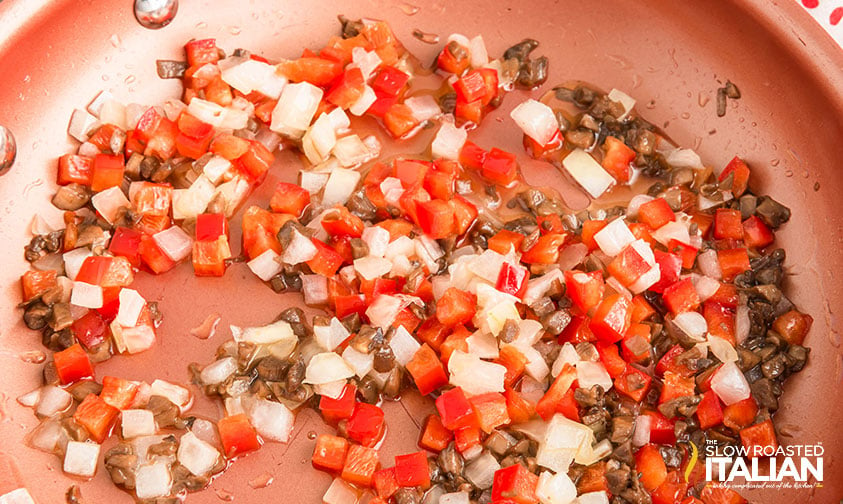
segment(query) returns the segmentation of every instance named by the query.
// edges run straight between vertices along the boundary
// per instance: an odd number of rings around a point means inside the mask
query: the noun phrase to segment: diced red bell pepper
[[[364,226],[364,223],[360,218],[353,214],[344,206],[336,206],[323,216],[321,223],[324,230],[332,236],[340,236],[361,237]]]
[[[57,286],[57,270],[28,270],[22,275],[21,280],[24,301],[29,301],[43,294],[53,288]]]
[[[64,350],[57,352],[53,355],[54,363],[58,377],[61,383],[66,385],[83,379],[93,377],[94,371],[88,355],[78,342]]]
[[[384,430],[384,412],[380,407],[364,403],[358,403],[347,423],[346,430],[349,437],[365,446],[374,446],[379,441],[383,434]]]
[[[497,290],[514,296],[522,299],[527,290],[527,281],[529,278],[529,273],[524,267],[513,265],[508,262],[504,262],[499,273],[496,285]]]
[[[383,122],[387,129],[394,138],[400,138],[407,134],[419,124],[418,120],[414,116],[412,110],[408,105],[401,103],[395,103],[386,110],[383,116]]]
[[[647,491],[652,491],[659,487],[667,478],[667,469],[663,458],[657,446],[653,444],[649,444],[640,448],[635,454],[636,466],[636,470],[639,474],[639,479],[641,483]]]
[[[741,210],[733,209],[718,208],[715,214],[713,232],[715,239],[726,239],[739,240],[743,239],[743,227],[741,221]]]
[[[677,469],[668,473],[664,482],[651,493],[652,504],[675,504],[686,494],[689,484],[684,481],[684,475],[683,477]]]
[[[75,421],[86,429],[93,440],[98,443],[102,443],[109,435],[119,413],[118,409],[108,404],[96,394],[91,393],[86,396],[82,402],[78,405],[73,417]]]
[[[160,216],[165,216],[169,214],[172,198],[173,189],[171,185],[167,184],[160,184],[148,182],[134,182],[130,191],[130,200],[133,208],[136,213]]]
[[[702,503],[707,504],[746,504],[748,501],[742,497],[734,490],[718,484],[709,483],[705,485],[700,494]]]
[[[311,199],[308,191],[296,184],[286,183],[282,182],[277,185],[270,202],[270,207],[273,212],[290,214],[300,218],[305,209],[310,203]]]
[[[379,465],[378,451],[370,447],[353,444],[349,446],[341,476],[346,481],[362,487],[371,487],[373,476]]]
[[[71,330],[75,338],[87,348],[92,348],[104,342],[108,336],[107,332],[108,326],[98,311],[90,310],[84,315],[72,323]]]
[[[478,70],[471,70],[452,84],[457,95],[457,99],[467,103],[481,100],[482,105],[487,105],[493,96],[487,98],[488,91],[483,74]]]
[[[111,140],[113,136],[119,128],[115,125],[111,124],[104,124],[96,129],[96,131],[89,137],[88,142],[96,146],[100,152],[111,152]]]
[[[740,430],[740,436],[742,444],[747,451],[747,456],[752,457],[756,457],[767,456],[773,453],[778,447],[778,442],[772,420],[768,419],[755,425]]]
[[[442,324],[434,317],[425,321],[418,330],[416,336],[420,342],[428,344],[434,350],[439,351],[442,344],[450,333],[449,328]]]
[[[277,234],[281,227],[289,220],[294,219],[293,215],[271,213],[257,206],[250,206],[244,211],[242,223],[242,234],[243,248],[250,260],[271,249],[278,254],[282,253],[281,245],[277,238]]]
[[[504,229],[503,229],[488,239],[488,249],[496,252],[500,254],[505,255],[512,251],[519,252],[522,244],[525,238],[523,234],[518,233]]]
[[[103,278],[114,260],[114,258],[107,256],[90,256],[84,260],[74,280],[94,285],[101,285]]]
[[[708,331],[709,335],[716,336],[726,340],[734,345],[736,343],[735,328],[735,316],[732,311],[718,304],[713,302],[709,298],[703,305],[703,315],[707,323]]]
[[[145,145],[152,138],[162,119],[162,117],[154,107],[149,107],[140,117],[134,129],[134,135]]]
[[[428,170],[425,175],[423,183],[424,189],[434,198],[440,199],[448,201],[454,194],[454,185],[456,178],[456,173],[436,170]]]
[[[213,132],[208,133],[205,137],[199,138],[194,138],[180,132],[175,138],[175,147],[179,155],[192,159],[198,159],[208,152],[213,136]]]
[[[494,360],[495,363],[503,365],[506,369],[504,380],[505,386],[512,386],[520,379],[524,372],[527,363],[527,359],[519,349],[512,345],[505,345],[500,349],[498,358]]]
[[[639,221],[647,225],[654,230],[658,229],[669,222],[675,221],[675,214],[667,202],[664,198],[658,198],[640,205],[638,212],[638,217]]]
[[[424,233],[432,238],[437,239],[445,238],[454,234],[455,225],[454,210],[448,202],[442,200],[434,199],[430,201],[422,202],[417,204],[416,208],[418,223]]]
[[[507,405],[507,409],[512,425],[523,423],[528,421],[535,415],[535,408],[533,404],[524,398],[516,391],[508,387],[506,387],[504,394]]]
[[[554,234],[548,234],[540,236],[532,247],[523,253],[521,258],[522,262],[529,264],[553,264],[558,261],[560,249],[564,244],[567,238],[567,234],[558,233]]]
[[[558,406],[576,379],[576,370],[568,364],[565,364],[560,372],[556,377],[548,390],[536,405],[535,410],[544,420],[549,420],[556,412]]]
[[[457,429],[454,433],[454,440],[456,449],[459,453],[464,454],[472,448],[479,445],[482,439],[482,433],[479,427],[475,426],[470,426]]]
[[[632,323],[639,323],[647,320],[656,313],[655,310],[652,306],[641,294],[633,296],[631,309],[632,313],[631,320]]]
[[[609,374],[611,378],[616,378],[622,375],[626,370],[627,364],[625,360],[620,356],[618,346],[613,344],[598,342],[595,346],[601,361]]]
[[[599,339],[608,343],[612,343],[621,340],[629,327],[631,323],[631,303],[628,298],[619,294],[613,294],[605,298],[597,308],[593,315],[589,326],[593,334]]]
[[[138,384],[124,379],[111,376],[105,376],[102,381],[102,388],[99,397],[107,404],[119,410],[123,410],[131,407],[134,403],[140,388]]]
[[[668,244],[668,251],[679,255],[682,259],[682,268],[689,269],[693,268],[697,255],[698,249],[674,239],[671,239]]]
[[[621,140],[611,136],[607,136],[604,145],[606,149],[601,166],[620,183],[625,183],[629,181],[630,177],[630,164],[636,156],[635,151],[630,148]]]
[[[410,76],[404,72],[392,66],[382,66],[375,77],[372,81],[371,86],[374,90],[388,96],[394,97],[399,95],[408,81]]]
[[[772,325],[773,330],[783,337],[790,345],[801,345],[803,342],[813,323],[813,318],[809,315],[801,313],[795,310],[791,310],[776,318]]]
[[[523,465],[517,463],[510,466],[500,469],[494,473],[494,477],[492,487],[492,502],[499,502],[506,499],[518,504],[535,504],[539,502],[535,495],[535,491],[538,483],[538,476],[526,469]]]
[[[191,66],[202,65],[208,63],[216,63],[219,59],[219,53],[214,39],[202,39],[200,40],[192,40],[185,45],[188,63]]]
[[[460,152],[459,158],[459,162],[463,167],[475,170],[481,170],[487,158],[489,153],[469,140],[465,142]]]
[[[517,179],[518,173],[518,165],[514,154],[496,148],[492,148],[487,155],[485,160],[482,165],[481,172],[484,178],[496,184],[503,186],[507,186]]]
[[[93,159],[92,167],[91,188],[95,193],[113,187],[122,185],[125,166],[122,154],[118,155],[98,154]]]
[[[468,292],[460,290],[454,287],[449,287],[436,303],[436,318],[444,325],[450,327],[460,324],[465,324],[471,321],[475,314],[477,301],[475,295]]]
[[[605,220],[587,220],[582,223],[581,239],[582,243],[586,245],[589,251],[597,250],[598,246],[594,239],[594,235],[605,227],[609,223]]]
[[[279,72],[293,82],[300,82],[305,81],[318,86],[325,86],[330,84],[342,74],[343,70],[343,66],[341,62],[317,57],[304,57],[294,60],[289,60],[281,63],[278,67]]]
[[[612,261],[607,266],[607,272],[618,280],[623,285],[629,287],[634,283],[643,275],[648,272],[651,268],[650,264],[631,246],[627,246],[618,253]]]
[[[365,296],[361,295],[346,295],[344,296],[338,296],[333,299],[334,310],[337,317],[341,319],[349,315],[356,313],[362,316],[365,312],[368,306]]]
[[[703,394],[702,398],[697,407],[696,413],[699,423],[701,429],[707,429],[721,424],[724,418],[722,406],[718,397],[712,390],[708,390]]]
[[[560,216],[557,214],[551,214],[547,215],[540,215],[536,217],[537,224],[541,234],[558,233],[564,233],[565,229]]]
[[[741,401],[727,406],[723,409],[723,425],[737,431],[752,424],[755,420],[758,411],[758,407],[754,398],[751,396]]]
[[[472,396],[469,400],[478,422],[479,426],[484,432],[489,433],[494,429],[500,426],[509,424],[510,420],[507,410],[505,397],[501,394],[496,392],[491,392],[483,394]]]
[[[240,172],[244,174],[251,182],[258,184],[262,182],[265,178],[267,173],[275,158],[274,154],[267,149],[263,144],[255,140],[250,140],[248,150],[233,162]]]
[[[214,132],[213,126],[200,120],[186,111],[183,111],[179,116],[177,120],[177,126],[180,132],[191,138],[198,139],[204,139]]]
[[[327,434],[321,434],[317,437],[311,461],[313,466],[318,469],[333,471],[341,471],[345,464],[346,455],[349,448],[349,442],[344,438]]]
[[[333,249],[320,240],[313,238],[312,242],[315,246],[317,250],[316,256],[306,262],[312,272],[326,277],[330,277],[334,275],[343,263],[343,257]]]
[[[210,151],[222,157],[227,160],[232,162],[237,159],[246,154],[249,148],[249,140],[235,136],[229,133],[223,133],[214,138],[210,146]]]
[[[720,250],[717,253],[724,282],[730,282],[739,274],[750,269],[750,263],[748,254],[746,248],[738,248],[734,249]]]
[[[742,223],[743,233],[743,239],[746,246],[751,248],[762,249],[774,242],[774,234],[767,225],[760,219],[756,215],[751,216]]]
[[[150,236],[143,234],[139,247],[140,256],[144,264],[155,274],[160,274],[170,270],[176,266],[176,263],[165,254]]]
[[[219,277],[223,276],[226,270],[226,260],[231,258],[231,250],[226,236],[220,236],[213,240],[199,241],[194,241],[192,248],[192,254],[191,259],[194,270],[195,276],[214,277]]]
[[[641,414],[650,417],[650,442],[658,444],[674,444],[676,441],[675,430],[675,426],[673,421],[667,418],[657,410],[649,410],[641,412]]]
[[[335,399],[324,395],[320,397],[319,408],[324,419],[329,422],[337,422],[351,417],[354,411],[356,404],[356,395],[357,389],[355,385],[346,383],[340,396]]]
[[[591,318],[585,316],[573,316],[571,320],[559,336],[558,340],[560,343],[569,342],[575,345],[579,343],[596,341],[597,339],[590,329]]]
[[[437,59],[437,66],[444,71],[452,73],[456,75],[460,75],[470,66],[470,58],[468,49],[460,45],[456,42],[452,41],[443,48]]]
[[[476,416],[470,404],[463,391],[459,386],[442,393],[436,400],[435,403],[441,419],[444,426],[451,431],[455,431],[461,428],[476,426],[477,422]]]
[[[351,67],[346,69],[340,78],[327,93],[325,97],[326,101],[343,109],[347,109],[357,102],[364,92],[366,84],[361,70],[356,67]]]
[[[666,288],[678,282],[682,266],[682,258],[678,255],[658,250],[654,250],[654,257],[660,269],[660,280],[647,289],[657,293],[663,293]]]
[[[644,345],[640,343],[643,342],[649,343],[651,338],[651,329],[648,324],[632,323],[626,334],[621,342],[621,347],[623,358],[630,363],[640,363],[650,358],[650,345]]]
[[[261,447],[261,442],[255,429],[251,424],[247,416],[241,413],[236,415],[226,416],[219,420],[217,424],[218,431],[224,454],[229,459],[233,457],[257,450]]]
[[[229,232],[228,221],[224,214],[220,213],[203,213],[196,216],[195,237],[197,241],[204,241],[215,240],[221,236],[228,238]]]
[[[599,304],[603,297],[605,285],[601,271],[586,272],[578,271],[565,271],[564,275],[566,287],[566,295],[571,299],[572,303],[584,313],[588,312]]]
[[[453,328],[451,334],[447,336],[440,346],[440,357],[443,363],[447,366],[450,356],[454,351],[459,350],[466,352],[468,351],[467,338],[473,334],[462,325],[458,325]]]
[[[426,419],[421,430],[420,438],[418,443],[419,447],[430,451],[437,452],[445,449],[453,438],[453,433],[443,425],[439,416],[435,414],[430,414]]]
[[[684,376],[669,371],[664,372],[664,380],[662,389],[659,400],[659,405],[676,398],[689,396],[693,396],[695,392],[695,388],[696,384],[693,378]]]
[[[682,346],[677,344],[670,348],[661,358],[656,365],[655,370],[657,375],[662,376],[669,371],[684,377],[690,377],[694,375],[695,371],[688,367],[687,363],[678,361],[678,357],[683,354],[685,350]]]
[[[700,304],[700,300],[692,281],[689,277],[685,279],[676,282],[665,289],[662,295],[664,306],[674,314],[696,310]]]
[[[652,378],[647,374],[631,365],[627,365],[625,371],[614,380],[614,385],[617,391],[639,402],[643,399],[647,392]]]
[[[737,156],[732,159],[721,173],[719,177],[719,181],[724,181],[729,175],[733,175],[732,192],[735,197],[739,197],[746,191],[750,174],[750,170],[746,163]]]
[[[380,499],[384,499],[384,503],[400,488],[396,478],[395,467],[387,468],[374,472],[372,480],[372,485]],[[373,504],[371,500],[369,504]]]
[[[477,218],[478,212],[476,206],[461,196],[457,195],[447,201],[454,211],[454,220],[455,228],[454,233],[459,236],[466,233]]]
[[[59,165],[57,179],[58,185],[65,185],[73,183],[89,186],[91,185],[93,172],[93,158],[86,157],[73,154],[66,154],[59,158]]]
[[[103,306],[95,311],[103,318],[104,323],[108,324],[116,318],[119,308],[119,294],[122,289],[121,287],[110,287],[102,289],[103,293]]]
[[[148,156],[153,155],[164,160],[171,158],[176,152],[176,139],[179,134],[177,124],[166,117],[161,117],[158,125],[150,137],[144,150],[144,154]]]
[[[637,222],[633,222],[628,224],[630,231],[636,239],[644,240],[651,248],[655,247],[657,243],[651,234],[652,228],[644,223]]]
[[[481,123],[484,113],[483,105],[481,100],[477,100],[473,102],[468,103],[458,100],[457,99],[454,113],[459,125],[461,125],[467,122],[477,124]]]
[[[406,368],[412,377],[419,391],[422,395],[426,395],[440,388],[448,383],[448,376],[439,358],[433,349],[425,343],[416,352],[412,359],[407,363]]]
[[[487,106],[497,97],[499,84],[498,71],[492,68],[480,68],[474,71],[479,72],[482,76],[484,81],[485,91],[483,95],[480,99],[483,106]]]
[[[423,451],[413,453],[395,456],[395,474],[398,485],[402,487],[420,487],[424,490],[430,486],[430,474],[427,456]]]
[[[141,260],[139,250],[141,239],[141,233],[131,228],[121,227],[117,227],[109,244],[109,252],[116,256],[125,257],[134,268],[140,267]]]
[[[579,407],[575,397],[575,391],[578,386],[576,380],[573,385],[568,390],[556,406],[556,412],[563,414],[565,417],[580,423],[580,416]]]

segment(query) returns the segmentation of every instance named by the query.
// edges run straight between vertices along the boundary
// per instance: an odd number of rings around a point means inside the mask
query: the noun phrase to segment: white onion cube
[[[566,156],[562,162],[563,166],[575,181],[590,195],[594,198],[598,198],[614,184],[615,180],[591,155],[581,149],[576,149]]]
[[[90,477],[94,475],[100,451],[100,445],[95,443],[72,441],[67,443],[63,466],[63,470],[67,473],[79,476]]]
[[[164,461],[151,464],[142,466],[137,470],[136,477],[136,485],[135,490],[138,498],[143,499],[149,499],[169,495],[172,483],[172,480],[168,465]]]
[[[121,418],[122,438],[129,439],[141,436],[146,436],[155,434],[156,430],[156,425],[152,411],[144,409],[127,409],[122,411]]]
[[[180,464],[187,468],[191,473],[197,476],[202,476],[209,473],[218,462],[220,454],[212,445],[200,439],[192,432],[188,432],[181,437],[177,453],[177,458]]]

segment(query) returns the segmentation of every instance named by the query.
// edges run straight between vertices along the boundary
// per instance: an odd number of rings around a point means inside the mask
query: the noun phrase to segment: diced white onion
[[[191,253],[192,247],[192,238],[178,226],[172,226],[153,235],[153,239],[163,253],[173,261],[178,262],[186,258]]]
[[[148,325],[143,325],[132,327],[124,327],[115,321],[111,323],[112,336],[118,348],[122,352],[127,352],[131,354],[142,352],[152,347],[155,341],[155,333],[153,328]]]
[[[68,441],[66,448],[63,469],[66,473],[84,477],[89,477],[93,476],[96,470],[97,461],[100,453],[100,445],[95,443],[72,441]]]
[[[477,330],[465,340],[468,347],[468,352],[482,359],[495,359],[499,357],[498,341],[493,334]]]
[[[363,76],[364,81],[368,81],[376,69],[381,65],[382,61],[376,51],[368,51],[362,47],[354,47],[352,50],[352,64],[360,70]]]
[[[699,254],[697,257],[697,262],[701,272],[708,277],[718,280],[722,278],[722,274],[717,253],[714,249],[707,249]]]
[[[735,323],[736,342],[740,343],[744,342],[749,335],[751,326],[749,318],[749,310],[746,304],[739,304],[736,310]]]
[[[716,293],[720,289],[721,285],[719,281],[711,277],[703,275],[694,275],[692,278],[696,291],[701,301],[704,302]]]
[[[193,474],[197,476],[202,476],[208,474],[216,466],[220,456],[219,451],[210,444],[196,436],[195,432],[189,432],[181,436],[177,453],[177,458],[180,464],[186,468]]]
[[[388,343],[395,357],[396,362],[404,367],[413,357],[421,346],[418,342],[403,326],[399,326],[394,332]]]
[[[708,335],[708,339],[709,347],[716,358],[722,362],[737,362],[739,358],[735,347],[729,342],[722,338],[712,335]]]
[[[26,488],[18,488],[2,495],[0,495],[0,504],[36,504],[29,492]]]
[[[167,462],[156,462],[151,464],[139,467],[136,473],[135,480],[135,490],[136,494],[139,499],[149,499],[166,496],[170,493],[172,479]]]
[[[314,339],[324,350],[332,351],[337,348],[340,344],[348,338],[350,334],[343,324],[336,318],[336,317],[332,317],[328,325],[316,325],[313,327]]]
[[[86,142],[89,136],[100,124],[97,118],[85,110],[79,109],[75,109],[71,115],[71,118],[68,127],[68,134],[80,142]]]
[[[96,193],[91,198],[91,202],[96,211],[110,224],[113,224],[119,214],[120,208],[130,206],[130,202],[120,188],[115,186]]]
[[[124,439],[129,439],[141,436],[146,436],[155,434],[156,430],[156,423],[152,411],[144,409],[126,409],[121,412],[121,423],[122,435]]]
[[[122,288],[118,294],[119,306],[116,319],[121,325],[129,327],[135,326],[146,303],[145,299],[134,289],[126,288]]]
[[[697,312],[690,311],[688,312],[683,312],[676,315],[673,320],[673,323],[689,337],[692,339],[700,341],[703,340],[708,328],[707,323],[703,315]]]
[[[94,285],[83,282],[74,282],[70,301],[72,305],[86,308],[95,309],[101,308],[103,305],[103,289],[98,285]]]
[[[487,451],[485,451],[470,463],[466,465],[464,473],[466,478],[479,489],[483,490],[491,487],[494,479],[494,473],[501,468],[495,457]]]
[[[637,194],[631,198],[628,204],[626,213],[627,217],[633,218],[637,217],[640,206],[655,199],[655,198],[646,194]]]
[[[302,283],[302,291],[305,304],[312,306],[325,304],[328,300],[327,278],[321,275],[317,275],[300,275]]]
[[[469,46],[470,60],[472,68],[480,68],[485,66],[489,61],[488,52],[484,41],[482,35],[478,35],[469,40]]]
[[[404,102],[410,109],[412,117],[419,122],[423,122],[429,120],[434,119],[442,114],[441,109],[436,99],[431,95],[424,94],[426,95],[414,96],[406,99]]]
[[[348,378],[355,374],[353,369],[344,361],[340,355],[332,352],[325,352],[314,355],[306,369],[305,378],[304,382],[310,384],[318,385]]]
[[[576,500],[577,491],[576,487],[567,474],[563,473],[553,474],[549,471],[545,471],[540,474],[536,488],[535,494],[541,504],[570,504]]]
[[[295,418],[294,413],[284,405],[274,401],[270,401],[262,399],[257,399],[249,404],[247,409],[250,421],[262,438],[284,443],[289,442],[293,430]]]
[[[355,269],[364,280],[373,280],[389,273],[392,268],[392,263],[390,260],[380,257],[365,256],[354,260],[353,263]]]
[[[727,406],[741,401],[749,397],[751,393],[750,387],[744,375],[735,363],[731,361],[722,364],[713,375],[711,383],[711,388],[717,395]]]
[[[640,415],[635,419],[632,440],[633,446],[639,447],[648,444],[650,440],[652,417],[648,415]]]
[[[307,130],[302,139],[302,149],[305,154],[311,163],[317,164],[327,159],[337,140],[335,129],[327,113],[322,113],[311,126]]]
[[[466,492],[452,492],[450,493],[445,493],[439,496],[438,500],[433,500],[430,504],[470,504],[469,494]]]
[[[255,90],[273,99],[278,99],[288,80],[275,72],[275,66],[249,58],[242,58],[238,64],[222,69],[221,77],[225,82],[245,95]]]
[[[528,99],[520,104],[511,111],[510,116],[524,133],[526,135],[534,140],[540,145],[547,145],[553,138],[559,130],[559,124],[553,111],[550,107],[540,102],[533,99]]]
[[[598,198],[605,192],[615,183],[615,179],[589,154],[583,150],[578,148],[573,151],[564,158],[562,162],[563,166],[575,181],[593,198]]]
[[[528,305],[533,303],[545,295],[551,287],[554,281],[561,281],[564,285],[564,276],[561,270],[555,269],[543,275],[533,278],[528,281],[528,286],[524,296],[523,302]]]
[[[279,320],[268,325],[257,327],[251,327],[236,331],[232,325],[235,342],[247,342],[257,344],[273,344],[281,341],[296,340],[296,337],[289,323],[283,320]]]
[[[318,250],[310,238],[303,235],[297,230],[294,229],[289,243],[282,253],[281,257],[283,262],[291,265],[295,265],[309,261],[317,255]]]
[[[213,102],[194,97],[188,105],[187,110],[190,114],[198,119],[215,127],[221,126],[226,114],[227,109]]]
[[[363,230],[361,238],[368,246],[368,255],[372,257],[377,257],[382,258],[387,254],[387,250],[390,246],[390,236],[389,231],[379,226],[369,226]],[[412,251],[412,243],[407,237],[401,236],[407,240],[401,242],[406,247],[407,241],[410,241],[409,249]]]
[[[691,149],[677,149],[670,152],[666,157],[666,162],[671,166],[680,168],[684,167],[698,169],[704,168],[700,157],[696,152]]]
[[[226,159],[220,156],[215,155],[207,161],[203,167],[203,173],[213,184],[217,184],[231,167],[231,163]]]
[[[322,198],[322,205],[327,207],[339,204],[345,204],[356,188],[361,176],[360,173],[354,170],[341,168],[334,168],[331,173],[324,187]]]
[[[456,127],[452,122],[443,120],[441,125],[431,144],[432,154],[434,158],[441,158],[455,160],[459,158],[459,154],[467,139],[468,134],[465,129]]]
[[[672,238],[684,244],[689,244],[690,240],[688,229],[683,223],[675,221],[667,223],[651,233],[653,238],[664,246],[667,246]]]
[[[106,90],[101,90],[97,95],[91,102],[87,107],[88,112],[94,116],[99,117],[101,111],[104,104],[108,101],[114,100],[114,96],[110,92]]]
[[[342,357],[351,367],[359,378],[362,378],[368,374],[373,368],[373,362],[374,356],[369,353],[363,353],[358,351],[349,345],[345,349],[342,353]]]
[[[323,97],[323,89],[306,82],[285,85],[276,106],[273,111],[270,129],[280,134],[299,139],[308,127]]]
[[[68,251],[61,255],[64,262],[66,275],[71,280],[75,280],[76,277],[82,265],[87,258],[92,256],[93,254],[89,248],[81,247]]]
[[[637,240],[625,223],[623,218],[617,218],[608,224],[594,235],[594,239],[597,244],[604,253],[610,256],[616,256],[623,248]]]
[[[635,106],[636,100],[631,97],[627,94],[617,89],[613,88],[607,95],[608,99],[612,101],[620,103],[624,108],[624,113],[617,119],[622,120],[626,118]]]
[[[367,145],[362,141],[358,135],[354,134],[337,139],[332,152],[342,166],[348,168],[367,162],[373,158],[373,154],[369,149]]]
[[[460,387],[467,393],[473,395],[489,392],[504,392],[504,377],[506,373],[506,368],[499,364],[483,361],[476,356],[457,350],[452,355],[448,363],[448,368],[450,375],[450,384]]]
[[[401,180],[395,177],[387,177],[380,183],[379,187],[384,195],[386,202],[394,206],[398,206],[400,199],[404,192],[404,189]]]
[[[277,260],[280,256],[271,249],[268,249],[248,262],[247,265],[252,272],[263,281],[268,281],[282,271],[283,267]]]
[[[357,492],[346,482],[339,478],[335,478],[324,495],[322,499],[323,504],[356,504],[358,500]]]
[[[577,504],[609,504],[609,499],[607,493],[604,491],[597,491],[583,494],[578,497]]]
[[[152,395],[156,395],[164,397],[174,404],[179,407],[180,411],[184,412],[189,407],[192,400],[190,391],[185,388],[159,379],[157,379],[152,382],[150,391]]]
[[[602,363],[598,362],[579,361],[576,368],[578,384],[580,388],[589,389],[595,385],[600,385],[604,391],[611,390],[613,383],[611,377]]]
[[[199,377],[202,383],[206,385],[211,385],[218,384],[223,382],[237,371],[237,361],[232,357],[224,357],[226,358],[219,359],[208,365],[202,370]]]
[[[629,287],[629,290],[636,294],[642,293],[643,292],[655,284],[660,280],[661,276],[660,266],[657,264],[653,266]]]
[[[36,409],[36,413],[40,416],[45,417],[51,417],[59,413],[66,411],[72,404],[72,396],[65,390],[51,385],[47,385],[42,388]]]
[[[361,116],[366,113],[371,106],[378,98],[374,90],[370,86],[366,85],[362,94],[349,108],[349,112],[356,116]]]

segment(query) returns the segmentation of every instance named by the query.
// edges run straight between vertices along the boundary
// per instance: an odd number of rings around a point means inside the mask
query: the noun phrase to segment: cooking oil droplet
[[[230,502],[234,501],[234,495],[230,492],[224,489],[217,489],[216,488],[215,493],[219,499],[226,502]]]
[[[702,92],[700,92],[698,96],[698,104],[700,107],[704,107],[710,100],[710,96],[709,95]]]
[[[108,75],[104,74],[101,77],[102,81],[106,82],[109,81],[110,77]]]
[[[793,172],[793,171],[789,169],[785,171],[785,176],[788,177],[792,177],[794,173]]]
[[[813,189],[815,192],[819,191],[820,187],[820,183],[818,181],[814,183]]]
[[[642,83],[642,77],[638,74],[634,74],[632,80],[632,89],[637,89]]]
[[[135,82],[136,81],[136,77],[132,74],[128,74],[124,79],[124,83],[127,84],[131,84]]]
[[[399,7],[403,13],[409,16],[415,15],[420,11],[420,7],[404,2],[399,5]]]
[[[24,84],[25,83],[29,83],[31,79],[31,76],[27,74],[23,79]]]
[[[802,173],[803,178],[809,178],[810,175],[808,171],[803,171],[803,175]]]
[[[110,43],[114,48],[118,48],[120,46],[121,42],[119,35],[115,34],[114,34],[109,38]]]
[[[438,34],[426,32],[418,29],[414,29],[412,34],[415,38],[424,43],[429,44],[436,44],[439,42],[440,38]]]
[[[38,149],[39,145],[38,141],[34,141],[31,146],[32,150],[34,151]]]
[[[209,26],[208,25],[206,22],[202,21],[199,21],[195,26],[196,29],[205,29]]]
[[[645,106],[648,109],[654,109],[656,104],[655,101],[656,100],[651,100],[647,102]]]
[[[314,431],[309,431],[307,434],[307,438],[310,440],[315,440],[317,437],[317,433]]]
[[[23,361],[29,363],[43,363],[46,359],[46,355],[43,351],[37,350],[32,350],[28,351],[20,352],[17,356]]]
[[[778,159],[774,159],[770,161],[770,164],[774,167],[778,166],[780,164],[780,160]]]
[[[607,58],[617,64],[620,68],[625,70],[627,69],[631,69],[632,67],[631,63],[627,59],[622,56],[614,54],[606,54]]]
[[[689,112],[684,112],[681,114],[681,118],[684,119],[689,119],[691,117]]]
[[[241,28],[237,26],[232,26],[231,28],[230,26],[229,32],[233,35],[239,35],[241,32]]]
[[[190,334],[195,337],[201,339],[207,339],[213,336],[222,317],[217,313],[213,313],[208,315],[202,323],[194,328],[190,329]]]
[[[274,481],[274,477],[269,473],[265,473],[252,479],[248,482],[249,486],[254,489],[258,489],[265,488],[271,485]]]

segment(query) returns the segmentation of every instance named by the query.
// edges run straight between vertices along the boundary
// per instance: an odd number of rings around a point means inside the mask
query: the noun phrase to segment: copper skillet
[[[38,502],[61,502],[71,480],[62,475],[57,459],[24,447],[24,436],[36,419],[13,399],[38,385],[40,366],[23,362],[17,354],[40,347],[36,336],[20,323],[18,276],[25,266],[21,249],[28,239],[28,225],[34,212],[46,212],[53,189],[54,160],[71,145],[64,132],[71,109],[86,104],[101,88],[109,89],[126,102],[154,103],[180,92],[176,83],[155,77],[155,58],[181,58],[181,44],[193,37],[216,37],[221,48],[251,47],[271,58],[292,57],[304,46],[316,47],[337,30],[336,13],[388,19],[407,46],[427,62],[435,50],[410,36],[415,27],[427,32],[483,34],[493,55],[527,36],[541,40],[539,52],[552,57],[550,83],[579,78],[605,88],[620,87],[636,97],[646,117],[684,145],[697,147],[704,160],[722,167],[735,153],[745,156],[756,169],[755,186],[793,208],[794,217],[777,237],[788,248],[789,294],[816,322],[807,342],[812,349],[810,366],[789,383],[777,421],[784,443],[823,443],[825,450],[825,486],[814,491],[788,490],[759,492],[750,496],[758,502],[838,502],[843,493],[839,456],[843,441],[836,423],[843,400],[843,355],[835,310],[843,304],[843,288],[835,273],[843,269],[842,177],[839,173],[840,140],[843,136],[843,52],[791,0],[723,0],[718,2],[605,0],[598,3],[569,1],[415,2],[422,8],[413,15],[400,3],[381,0],[346,0],[337,2],[185,0],[174,23],[154,33],[136,24],[127,0],[7,0],[0,4],[0,122],[13,130],[18,140],[18,164],[0,180],[0,234],[3,244],[0,283],[5,301],[0,309],[0,492],[26,485]],[[225,324],[264,324],[296,298],[274,295],[241,267],[230,270],[223,281],[194,278],[187,265],[160,280],[141,275],[140,290],[149,298],[160,300],[165,317],[159,345],[144,354],[103,364],[98,371],[139,379],[187,380],[186,363],[209,361],[217,345],[228,335],[226,329],[207,342],[186,335],[211,312],[221,313]],[[307,434],[328,430],[313,413],[300,414],[295,439],[289,446],[272,445],[238,462],[205,492],[190,497],[190,503],[215,502],[232,495],[239,502],[319,502],[330,477],[308,467],[312,442]],[[416,423],[429,405],[413,395],[389,406],[389,435],[381,457],[386,460],[415,446]],[[479,132],[479,141],[519,152],[520,134],[492,119]],[[100,473],[82,489],[87,502],[131,502]],[[727,78],[738,84],[744,96],[717,119],[711,98]],[[522,159],[528,181],[569,191],[549,167]],[[284,156],[273,176],[292,181],[296,167]],[[255,491],[247,482],[270,474],[275,483]],[[493,116],[502,120],[520,97],[511,96]],[[213,412],[214,405],[199,403],[198,411]]]

